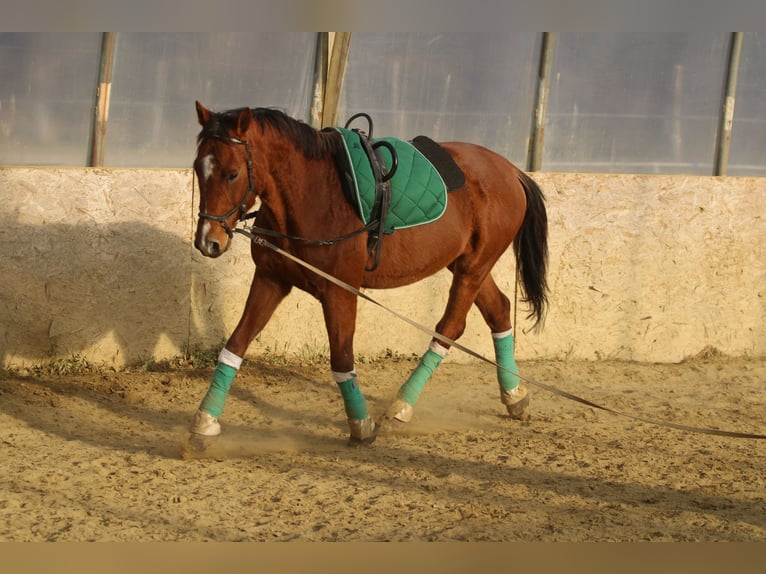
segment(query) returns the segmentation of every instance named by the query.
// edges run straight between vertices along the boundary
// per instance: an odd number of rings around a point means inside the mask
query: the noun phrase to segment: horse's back
[[[474,217],[476,226],[488,232],[502,234],[491,222],[500,219],[503,227],[513,235],[521,224],[526,206],[526,195],[522,184],[523,172],[505,157],[494,151],[480,145],[466,142],[445,142],[441,144],[465,174],[467,184],[449,195],[448,206],[450,200],[456,210],[470,210]]]
[[[467,142],[452,142],[440,142],[441,146],[447,151],[456,163],[463,171],[467,178],[492,180],[496,178],[508,182],[518,179],[519,169],[505,157],[494,151],[478,144]]]
[[[503,156],[480,145],[464,142],[440,142],[443,148],[449,153],[465,175],[466,181],[462,187],[448,193],[447,206],[441,218],[429,224],[397,230],[383,239],[381,264],[376,271],[365,274],[364,287],[377,288],[397,287],[418,281],[448,266],[465,254],[475,250],[486,251],[490,257],[499,257],[509,246],[522,223],[526,206],[525,194],[519,179],[519,170]]]

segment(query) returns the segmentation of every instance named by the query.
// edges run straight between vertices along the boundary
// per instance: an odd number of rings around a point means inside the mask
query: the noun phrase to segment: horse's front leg
[[[217,365],[209,388],[194,416],[190,429],[193,434],[205,436],[218,436],[221,431],[219,420],[224,408],[225,400],[248,347],[254,338],[265,326],[279,304],[290,291],[291,286],[270,275],[260,274],[256,271],[251,286],[243,314],[237,326],[219,355]]]
[[[323,311],[330,349],[330,360],[333,379],[337,383],[342,396],[350,430],[350,444],[366,444],[374,441],[378,430],[373,418],[368,413],[366,401],[361,391],[356,373],[353,344],[356,323],[357,305],[357,295],[333,287],[321,298]]]

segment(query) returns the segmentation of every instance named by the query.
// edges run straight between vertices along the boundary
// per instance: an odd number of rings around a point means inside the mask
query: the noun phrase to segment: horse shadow
[[[220,342],[225,337],[224,324],[214,313],[195,312],[194,293],[203,293],[213,307],[217,307],[215,289],[204,289],[204,284],[214,281],[215,268],[193,252],[191,240],[140,222],[93,223],[73,225],[62,223],[31,225],[19,223],[12,215],[0,219],[0,369],[18,363],[27,364],[82,354],[92,362],[106,364],[129,364],[156,358],[165,358],[191,348]]]

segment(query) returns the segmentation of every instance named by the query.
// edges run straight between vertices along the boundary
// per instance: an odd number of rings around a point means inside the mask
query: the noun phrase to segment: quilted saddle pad
[[[391,189],[391,201],[385,224],[386,231],[416,226],[434,221],[442,216],[447,207],[447,187],[439,172],[423,154],[408,141],[385,137],[374,141],[385,141],[392,145],[396,151],[398,160],[398,167],[389,182]],[[333,128],[341,133],[344,138],[346,156],[353,181],[352,195],[361,218],[365,224],[369,223],[371,212],[375,201],[376,183],[373,171],[360,137],[364,137],[355,131],[344,128]],[[391,153],[381,145],[380,150],[386,172],[390,170],[392,163]]]

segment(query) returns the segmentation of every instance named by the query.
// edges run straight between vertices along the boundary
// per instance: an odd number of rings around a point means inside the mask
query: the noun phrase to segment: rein
[[[697,427],[665,421],[656,420],[616,410],[593,402],[589,400],[518,374],[500,365],[496,362],[484,356],[384,305],[358,289],[348,284],[284,250],[264,239],[252,233],[247,229],[235,228],[234,232],[242,234],[258,245],[269,249],[289,259],[329,281],[385,310],[423,332],[484,362],[513,374],[528,383],[551,393],[584,405],[615,415],[646,423],[651,425],[671,428],[687,432],[732,438],[755,439],[766,439],[766,435]]]
[[[327,246],[333,245],[367,232],[374,230],[377,226],[377,220],[373,220],[364,226],[354,231],[342,236],[325,239],[313,239],[282,233],[266,228],[259,227],[253,224],[246,227],[247,231],[271,237],[303,242],[310,245]],[[259,211],[255,211],[240,217],[238,221],[245,221],[257,217]],[[246,230],[235,228],[235,232],[241,233]]]

